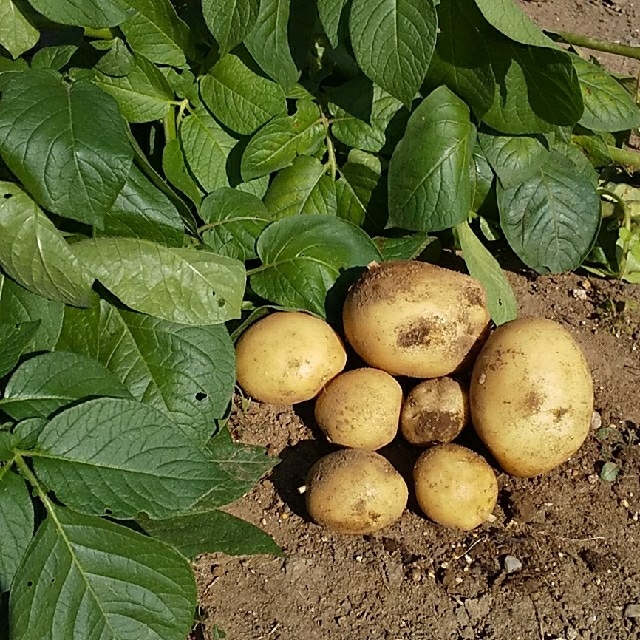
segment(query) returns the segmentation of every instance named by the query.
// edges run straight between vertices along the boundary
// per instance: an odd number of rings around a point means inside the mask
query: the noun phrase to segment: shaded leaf
[[[399,260],[412,260],[420,256],[427,247],[433,243],[437,243],[437,238],[424,233],[419,232],[413,234],[391,237],[378,236],[373,238],[374,242],[379,250],[384,261]]]
[[[14,369],[20,358],[28,349],[40,325],[40,320],[11,324],[0,322],[0,379]]]
[[[48,422],[47,419],[41,418],[31,418],[19,422],[14,428],[12,434],[15,439],[16,447],[24,450],[33,448],[36,446],[38,437]]]
[[[163,150],[162,163],[163,170],[167,180],[189,198],[198,206],[202,198],[202,191],[188,170],[185,157],[179,139],[168,140]]]
[[[31,60],[31,67],[35,69],[40,68],[58,70],[67,65],[72,57],[78,51],[78,46],[74,45],[59,45],[42,48],[36,51]]]
[[[318,7],[319,19],[331,45],[335,49],[338,45],[338,30],[343,10],[348,0],[318,0]]]

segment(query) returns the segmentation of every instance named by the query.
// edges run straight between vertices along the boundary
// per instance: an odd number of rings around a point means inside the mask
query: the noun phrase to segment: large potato
[[[423,378],[441,377],[468,366],[488,331],[489,315],[487,310],[485,292],[481,284],[469,276],[429,264],[415,261],[396,261],[372,265],[349,290],[343,310],[344,331],[347,339],[359,355],[369,364],[392,374]]]
[[[408,499],[408,489],[402,477],[385,458],[376,453],[359,449],[342,449],[320,459],[310,470],[306,482],[306,503],[309,514],[316,523],[327,527],[339,533],[360,534],[371,533],[391,524],[402,515]]]
[[[485,344],[474,366],[470,391],[472,422],[478,434],[504,470],[515,476],[528,477],[546,472],[563,463],[579,449],[588,434],[593,410],[593,382],[587,363],[579,347],[570,334],[559,324],[550,320],[534,318],[523,318],[505,324],[498,328]]]
[[[314,398],[326,383],[343,370],[347,356],[341,341],[331,327],[321,319],[301,312],[278,312],[265,317],[249,327],[241,336],[236,345],[236,373],[238,382],[244,391],[252,397],[263,402],[275,404],[294,404]]]
[[[375,450],[389,444],[394,438],[398,430],[403,394],[399,383],[389,374],[381,370],[370,368],[360,368],[340,374],[327,384],[318,397],[315,406],[315,420],[330,442],[344,446]]]

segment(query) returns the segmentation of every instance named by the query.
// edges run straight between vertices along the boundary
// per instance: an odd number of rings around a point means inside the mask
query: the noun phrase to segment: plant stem
[[[89,38],[99,39],[106,40],[114,39],[114,35],[110,28],[105,28],[97,29],[89,27],[84,27],[84,35]]]
[[[336,180],[337,170],[337,162],[334,144],[331,138],[330,125],[330,121],[321,110],[321,120],[326,132],[325,136],[328,156],[328,162],[330,174],[333,180]]]
[[[621,56],[637,59],[640,59],[640,47],[610,42],[579,34],[563,31],[550,32],[551,36],[555,35],[564,43]]]
[[[32,485],[39,497],[43,502],[49,513],[52,511],[51,502],[42,486],[37,478],[31,470],[20,453],[15,452],[14,463],[28,482]]]
[[[627,148],[618,148],[614,146],[607,145],[608,152],[612,160],[617,164],[633,167],[640,167],[640,151]]]
[[[172,106],[163,120],[163,127],[166,140],[168,142],[176,139],[177,135],[176,123],[174,109]]]

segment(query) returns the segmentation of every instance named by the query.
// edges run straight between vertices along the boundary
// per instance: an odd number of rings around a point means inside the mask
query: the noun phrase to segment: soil
[[[283,549],[283,557],[204,555],[195,563],[202,617],[201,637],[218,625],[230,640],[476,640],[622,640],[640,637],[640,286],[602,280],[583,273],[542,277],[518,267],[507,274],[517,295],[521,316],[548,317],[565,325],[583,348],[595,380],[595,411],[590,435],[578,454],[558,469],[534,479],[516,479],[498,471],[500,494],[495,521],[466,534],[437,526],[421,515],[413,497],[399,522],[368,537],[333,534],[309,521],[299,490],[312,463],[335,448],[324,441],[314,423],[311,404],[284,407],[235,401],[231,421],[232,432],[239,441],[264,446],[282,461],[248,495],[227,509],[267,531]],[[544,27],[569,29],[602,38],[634,43],[640,36],[640,4],[619,0],[522,2],[522,6]],[[407,478],[420,450],[398,440],[381,451]],[[456,440],[487,454],[469,429]],[[619,72],[632,70],[617,60]]]

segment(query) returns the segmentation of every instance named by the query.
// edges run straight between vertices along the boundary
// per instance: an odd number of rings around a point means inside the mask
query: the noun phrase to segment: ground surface
[[[264,445],[283,462],[231,511],[268,531],[283,548],[285,557],[234,558],[220,555],[205,555],[196,563],[201,605],[208,624],[218,623],[230,640],[449,640],[468,639],[505,640],[623,640],[640,638],[640,288],[579,275],[540,277],[518,269],[508,274],[518,297],[521,316],[544,316],[564,323],[583,348],[595,377],[597,414],[590,437],[579,453],[561,468],[538,479],[516,480],[501,473],[497,521],[466,535],[435,526],[419,514],[412,500],[400,521],[377,535],[348,537],[329,533],[310,522],[296,488],[303,484],[307,469],[331,447],[318,438],[310,407],[285,408],[252,403],[245,411],[236,405],[232,419],[233,435],[244,442]],[[568,29],[627,43],[640,39],[640,4],[611,0],[574,1],[522,2],[543,27]],[[403,473],[409,469],[419,452],[397,442],[384,451]],[[613,483],[599,478],[604,462],[616,462],[620,473]],[[477,446],[469,433],[462,440]],[[616,61],[618,70],[632,70]]]

